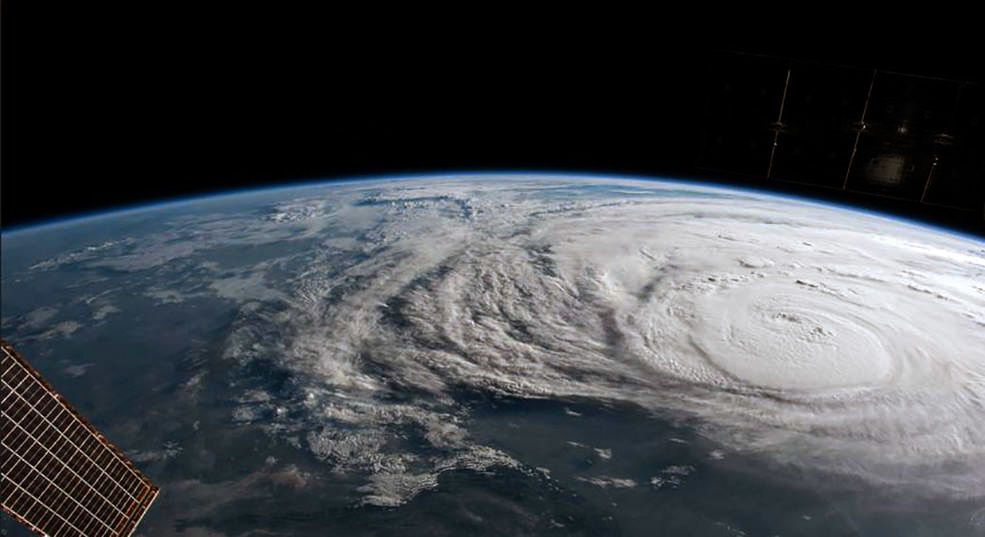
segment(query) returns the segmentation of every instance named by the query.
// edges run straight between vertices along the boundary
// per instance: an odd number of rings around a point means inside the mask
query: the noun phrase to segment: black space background
[[[478,31],[469,23],[444,36],[408,25],[395,35],[389,27],[350,28],[347,19],[319,14],[184,8],[55,7],[27,2],[4,2],[2,17],[2,225],[14,226],[127,204],[256,185],[393,172],[505,170],[594,171],[734,181],[726,177],[712,177],[695,168],[703,96],[699,89],[710,52],[734,50],[981,81],[978,31],[955,28],[956,13],[907,28],[881,21],[879,32],[868,26],[838,27],[839,14],[813,32],[801,32],[807,15],[797,14],[768,33],[732,22],[739,30],[727,34],[707,24],[685,29],[680,19],[652,21],[623,30],[619,25],[583,26],[531,40],[504,26]],[[824,196],[981,232],[982,216],[807,190],[803,194]]]

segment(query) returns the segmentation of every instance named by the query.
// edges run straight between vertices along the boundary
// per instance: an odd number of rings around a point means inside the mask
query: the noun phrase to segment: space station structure
[[[0,459],[0,504],[3,512],[38,535],[56,537],[127,537],[132,534],[159,493],[159,489],[132,462],[123,452],[112,444],[63,397],[20,355],[7,343],[0,339],[0,353],[2,360],[2,407]]]

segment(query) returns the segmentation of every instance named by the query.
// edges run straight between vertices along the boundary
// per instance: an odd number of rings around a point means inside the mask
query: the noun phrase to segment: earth
[[[2,334],[162,489],[137,531],[147,536],[326,535],[780,535],[985,535],[985,241],[882,216],[789,198],[682,182],[602,177],[507,174],[440,176],[327,183],[201,198],[87,217],[4,233],[2,243]],[[8,535],[24,533],[5,519]]]

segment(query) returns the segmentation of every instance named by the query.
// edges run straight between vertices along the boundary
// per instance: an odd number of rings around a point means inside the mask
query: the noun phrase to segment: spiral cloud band
[[[364,489],[366,502],[393,505],[434,484],[434,476],[445,469],[521,463],[469,439],[469,409],[455,398],[461,389],[524,398],[573,398],[630,403],[663,414],[687,416],[712,440],[784,464],[843,474],[880,483],[919,482],[930,493],[971,497],[985,494],[985,249],[983,243],[861,213],[757,194],[657,182],[541,177],[358,184],[280,204],[266,215],[264,225],[320,239],[318,250],[276,305],[246,304],[226,355],[246,362],[272,356],[299,381],[296,399],[270,402],[271,414],[255,421],[279,432],[305,430],[307,445],[341,471],[358,468],[374,475]],[[440,456],[426,462],[399,445],[406,426],[416,427]]]

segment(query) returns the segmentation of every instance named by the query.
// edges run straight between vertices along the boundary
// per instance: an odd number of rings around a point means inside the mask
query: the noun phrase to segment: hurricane
[[[755,193],[634,180],[507,180],[496,183],[447,178],[422,184],[409,181],[384,188],[366,184],[326,197],[301,197],[272,206],[264,216],[264,226],[291,226],[294,232],[323,237],[281,301],[245,304],[227,343],[225,358],[246,363],[264,361],[291,374],[292,388],[246,401],[243,419],[281,435],[302,433],[303,443],[336,470],[369,472],[363,491],[366,503],[394,506],[435,485],[438,474],[449,469],[523,465],[505,453],[472,440],[469,430],[470,410],[460,394],[475,393],[517,398],[614,402],[685,420],[721,446],[762,457],[777,465],[817,471],[883,485],[915,485],[930,495],[966,498],[985,496],[985,245],[978,241],[876,216]],[[423,458],[405,446],[408,427],[426,440],[434,452]]]

